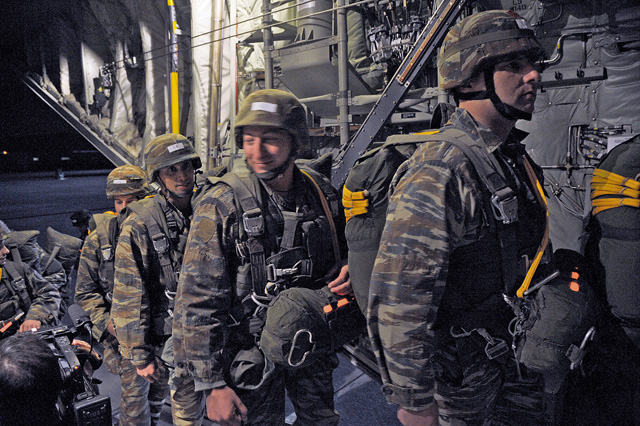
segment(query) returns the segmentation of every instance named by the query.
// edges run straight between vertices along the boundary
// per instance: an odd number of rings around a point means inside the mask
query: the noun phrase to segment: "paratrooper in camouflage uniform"
[[[204,400],[201,394],[193,390],[193,378],[186,375],[176,377],[168,368],[173,368],[172,329],[173,301],[188,231],[195,177],[195,170],[201,167],[201,162],[190,141],[181,135],[169,133],[155,138],[145,147],[144,156],[147,176],[152,185],[158,185],[160,189],[154,195],[127,206],[127,217],[122,225],[116,252],[112,317],[124,357],[130,360],[137,370],[138,374],[150,383],[166,383],[170,379],[173,421],[175,425],[197,425],[201,423],[204,411]]]
[[[7,256],[10,252],[3,242],[8,238],[6,232],[0,230],[0,339],[7,337],[18,332],[27,332],[44,326],[55,325],[58,318],[61,300],[58,290],[37,272],[24,263],[7,260]]]
[[[166,386],[155,383],[149,384],[139,375],[130,360],[123,358],[119,351],[119,344],[115,334],[111,315],[114,281],[114,266],[115,252],[121,225],[124,219],[124,208],[131,203],[142,198],[150,192],[145,173],[141,168],[133,165],[125,165],[116,168],[107,176],[106,197],[114,200],[115,211],[94,215],[92,219],[93,228],[84,242],[78,269],[76,285],[75,300],[89,315],[93,324],[93,337],[104,344],[104,360],[106,367],[111,373],[119,376],[121,380],[121,398],[119,422],[121,426],[135,426],[146,423],[150,417],[158,419],[166,393]]]
[[[398,417],[404,425],[544,425],[541,378],[523,368],[521,379],[510,346],[511,341],[507,328],[514,313],[501,293],[514,293],[527,270],[525,264],[511,273],[518,278],[509,281],[500,247],[503,230],[509,227],[515,234],[512,256],[532,259],[545,233],[544,201],[535,181],[542,173],[532,167],[520,142],[527,134],[513,127],[517,119],[530,119],[540,76],[535,64],[545,53],[524,20],[512,12],[490,11],[471,15],[451,28],[439,53],[440,88],[452,90],[459,104],[446,126],[439,131],[444,135],[452,128],[464,131],[480,149],[486,149],[500,169],[517,201],[517,218],[509,225],[494,216],[486,187],[473,163],[459,148],[443,141],[422,144],[410,159],[400,166],[393,180],[386,222],[372,276],[369,298],[368,327],[383,379],[383,391],[389,401],[398,405]],[[493,353],[499,343],[502,350]]]
[[[271,89],[258,91],[246,98],[238,114],[235,129],[236,145],[245,151],[248,170],[235,170],[206,192],[196,206],[178,290],[174,328],[176,347],[176,366],[193,374],[197,389],[205,390],[208,418],[225,425],[283,425],[285,417],[285,387],[295,409],[298,425],[317,426],[338,424],[339,416],[334,410],[332,372],[338,365],[336,354],[326,354],[309,366],[289,370],[266,359],[257,346],[267,302],[281,289],[296,286],[316,288],[328,285],[331,291],[341,294],[350,292],[347,270],[338,239],[342,240],[343,225],[336,216],[336,230],[317,231],[312,241],[307,233],[327,224],[327,215],[321,204],[321,198],[312,182],[294,163],[297,148],[309,139],[305,113],[297,98],[288,93]],[[266,266],[273,267],[269,279],[263,280]],[[327,214],[332,217],[340,214],[335,197],[334,211]],[[302,265],[308,265],[314,257],[312,270],[301,271]],[[250,200],[254,208],[248,210],[245,200]],[[250,194],[242,195],[241,184]],[[293,259],[284,260],[286,251]]]

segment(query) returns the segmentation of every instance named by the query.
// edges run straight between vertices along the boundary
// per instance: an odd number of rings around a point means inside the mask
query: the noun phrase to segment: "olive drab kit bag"
[[[78,238],[57,231],[50,227],[48,227],[46,231],[46,237],[45,250],[51,254],[51,258],[57,259],[63,266],[68,277],[76,262],[79,257],[82,246],[82,240]]]
[[[361,310],[366,313],[371,275],[385,222],[389,186],[398,167],[412,155],[421,144],[446,142],[459,148],[472,163],[483,185],[486,196],[484,210],[490,226],[498,235],[504,283],[516,283],[516,288],[504,288],[505,300],[513,309],[516,316],[511,326],[513,341],[510,345],[500,339],[487,339],[487,356],[495,358],[513,349],[517,360],[533,370],[547,372],[555,377],[564,376],[571,369],[579,368],[588,343],[594,336],[594,295],[584,277],[584,266],[578,253],[561,251],[550,275],[532,284],[533,276],[543,257],[548,255],[548,225],[542,242],[522,285],[518,283],[516,274],[518,261],[514,227],[503,226],[517,221],[518,202],[512,189],[508,187],[499,167],[494,165],[494,157],[482,146],[464,132],[451,126],[447,126],[438,131],[431,131],[420,134],[390,136],[384,145],[361,156],[347,177],[343,191],[343,204],[347,221],[345,233],[349,248],[349,264],[352,286]],[[525,154],[524,164],[532,184],[537,187],[539,203],[546,209],[543,191]],[[545,264],[545,272],[550,268]]]

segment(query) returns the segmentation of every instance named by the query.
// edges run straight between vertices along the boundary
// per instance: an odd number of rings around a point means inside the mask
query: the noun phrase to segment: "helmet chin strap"
[[[501,115],[509,120],[515,121],[520,119],[523,120],[530,121],[532,117],[532,114],[518,109],[503,102],[499,97],[495,91],[495,87],[493,79],[493,69],[484,72],[486,90],[482,91],[470,92],[463,93],[459,92],[456,95],[457,100],[477,100],[490,99],[496,109]]]
[[[288,157],[286,161],[280,166],[268,171],[259,173],[254,170],[247,164],[248,168],[260,179],[267,182],[273,180],[282,175],[283,175],[286,170],[294,159],[293,151]]]

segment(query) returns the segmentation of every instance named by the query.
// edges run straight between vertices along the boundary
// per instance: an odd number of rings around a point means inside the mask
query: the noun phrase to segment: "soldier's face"
[[[138,199],[138,197],[134,195],[127,195],[123,196],[115,196],[114,199],[114,208],[116,213],[119,214],[121,210],[125,208],[125,207]]]
[[[536,99],[537,89],[541,79],[539,71],[529,59],[522,57],[498,63],[494,69],[494,76],[495,91],[501,101],[522,111],[532,113],[534,109],[534,104]]]
[[[6,264],[7,258],[6,256],[10,253],[9,249],[5,246],[4,241],[3,239],[0,243],[0,266],[4,266]]]
[[[261,173],[268,172],[284,164],[288,159],[291,153],[292,143],[292,136],[287,132],[283,130],[264,126],[246,126],[243,130],[243,146],[248,164],[253,171],[257,173]]]
[[[194,169],[191,160],[186,160],[179,163],[159,169],[159,178],[170,193],[178,197],[186,197],[192,195],[194,184]]]

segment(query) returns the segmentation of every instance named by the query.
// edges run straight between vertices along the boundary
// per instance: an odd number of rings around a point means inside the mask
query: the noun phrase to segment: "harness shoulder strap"
[[[9,277],[7,284],[8,289],[11,294],[18,297],[21,306],[25,313],[28,311],[31,305],[31,300],[27,286],[27,280],[25,268],[22,262],[6,262],[3,268]]]
[[[145,202],[135,202],[127,206],[130,210],[137,214],[144,222],[149,232],[153,247],[158,257],[159,262],[162,269],[165,287],[166,292],[174,293],[177,289],[177,278],[173,266],[172,255],[173,249],[166,220],[165,216],[158,205],[154,202],[150,209]]]
[[[328,202],[326,193],[327,189],[322,188],[324,180],[320,174],[310,169],[305,168],[304,171],[301,167],[301,172],[310,180],[317,192],[330,227],[332,235],[332,246],[334,253],[335,265],[327,275],[332,275],[340,270],[342,263],[339,244],[337,236],[337,232],[333,218],[334,214],[332,212]]]
[[[262,294],[267,283],[266,270],[265,248],[261,239],[265,232],[265,223],[264,216],[257,197],[257,189],[248,174],[232,172],[223,176],[220,181],[231,187],[234,193],[234,201],[236,205],[237,215],[240,222],[239,227],[240,236],[241,240],[246,240],[250,263],[252,284],[254,291],[258,294]]]

